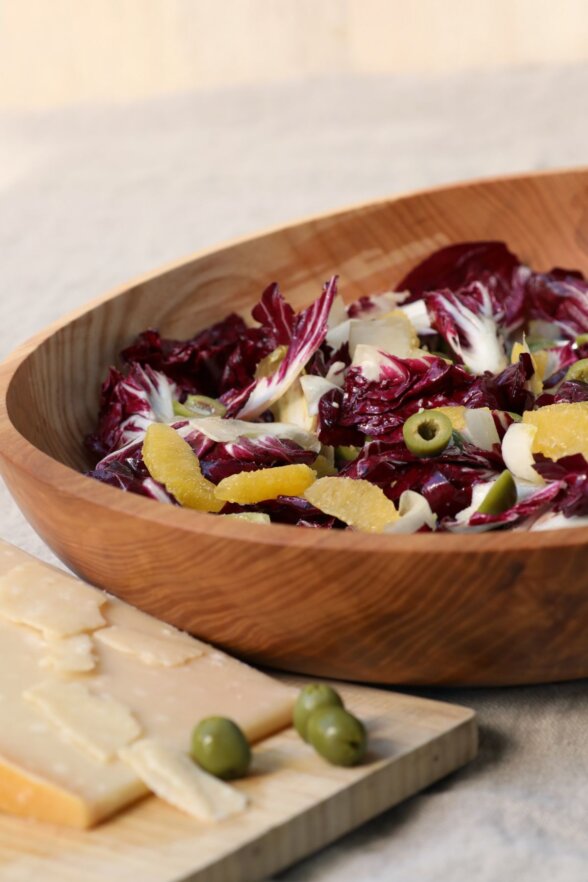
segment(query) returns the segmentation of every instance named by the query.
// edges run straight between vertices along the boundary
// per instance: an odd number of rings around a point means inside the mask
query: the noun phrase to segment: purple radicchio
[[[296,317],[291,340],[284,358],[272,375],[254,380],[246,387],[227,393],[222,399],[227,408],[227,414],[245,420],[251,420],[257,418],[281,397],[295,381],[307,363],[324,341],[328,327],[328,317],[336,292],[336,276],[325,285],[320,297]]]
[[[435,356],[405,359],[383,354],[373,369],[368,365],[354,365],[347,371],[343,391],[327,393],[321,400],[319,406],[320,440],[328,444],[361,444],[360,433],[379,437],[387,434],[402,424],[406,418],[420,409],[461,404],[465,394],[475,379],[462,368]]]
[[[310,465],[316,460],[316,453],[311,450],[305,449],[292,441],[269,435],[252,438],[242,437],[231,443],[216,444],[199,458],[202,471],[205,477],[215,483],[231,475],[244,471],[251,471],[262,468],[269,468],[291,464],[303,464]]]
[[[487,372],[498,373],[507,366],[505,343],[501,330],[503,312],[492,296],[489,288],[479,282],[475,282],[455,293],[447,289],[429,294],[425,299],[432,326],[443,338],[455,356],[468,367],[471,372],[477,375]]]
[[[407,290],[411,293],[406,302],[412,302],[431,292],[447,289],[453,292],[457,292],[475,282],[481,283],[488,292],[497,313],[501,312],[503,316],[502,323],[507,334],[523,326],[525,319],[525,284],[530,271],[508,249],[504,243],[497,241],[480,241],[450,245],[435,252],[410,271],[397,286],[398,290]]]
[[[126,376],[112,367],[101,389],[99,418],[96,432],[86,438],[86,444],[93,454],[101,457],[134,441],[143,438],[147,427],[152,422],[170,422],[174,419],[173,402],[177,395],[177,387],[163,373],[154,370],[148,365],[132,364]]]
[[[557,325],[563,337],[573,340],[576,336],[588,332],[588,283],[581,273],[558,268],[546,273],[532,273],[526,283],[526,294],[530,319],[546,321]]]
[[[535,454],[535,469],[545,480],[562,484],[564,488],[553,507],[553,511],[562,513],[568,518],[588,515],[588,463],[582,454],[576,454],[563,457],[555,462],[545,457],[541,454]]]
[[[163,502],[171,504],[177,504],[175,500],[162,485],[154,480],[143,470],[134,469],[130,463],[126,462],[113,461],[106,464],[100,464],[87,475],[105,484]]]

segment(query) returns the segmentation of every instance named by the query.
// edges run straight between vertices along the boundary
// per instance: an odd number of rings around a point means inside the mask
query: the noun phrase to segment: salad
[[[156,329],[146,330],[121,353],[122,369],[112,367],[102,387],[97,428],[85,441],[96,463],[89,474],[102,482],[173,505],[259,523],[280,522],[310,528],[347,529],[381,533],[477,532],[495,529],[539,530],[588,524],[588,281],[578,272],[559,268],[539,273],[523,263],[499,241],[456,244],[439,250],[410,271],[394,291],[365,296],[346,306],[332,277],[316,301],[296,314],[274,282],[263,293],[248,322],[235,313],[184,341],[163,338]]]

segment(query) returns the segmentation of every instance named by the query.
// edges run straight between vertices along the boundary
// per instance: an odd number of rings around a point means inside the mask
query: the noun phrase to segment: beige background
[[[1,0],[0,5],[0,108],[50,107],[82,101],[123,102],[174,92],[247,83],[264,83],[325,74],[424,73],[555,63],[564,64],[588,60],[588,0],[351,0]]]

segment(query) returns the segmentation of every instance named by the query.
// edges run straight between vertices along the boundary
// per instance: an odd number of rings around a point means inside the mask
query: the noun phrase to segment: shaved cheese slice
[[[199,767],[183,752],[156,739],[143,739],[119,751],[119,756],[134,772],[150,790],[162,799],[198,819],[205,821],[216,821],[225,819],[244,810],[247,804],[247,797],[234,787],[214,777]]]
[[[106,600],[105,594],[57,570],[47,568],[38,563],[26,563],[15,567],[0,579],[0,615],[18,624],[23,624],[41,631],[47,637],[63,637],[93,630],[106,624],[99,610]]]
[[[85,672],[95,669],[96,661],[93,651],[93,642],[89,634],[80,634],[57,640],[52,640],[47,643],[48,652],[40,661],[40,667],[66,673]]]
[[[141,733],[141,727],[126,706],[112,698],[93,694],[83,683],[53,680],[38,684],[24,693],[23,697],[54,725],[59,728],[71,742],[95,759],[106,762],[115,757],[118,750],[138,738]]]
[[[130,628],[121,627],[116,625],[96,631],[95,637],[98,641],[120,652],[135,656],[144,664],[153,666],[174,667],[203,655],[203,651],[195,641],[185,638],[178,631],[178,636],[169,628],[170,635],[160,637]]]

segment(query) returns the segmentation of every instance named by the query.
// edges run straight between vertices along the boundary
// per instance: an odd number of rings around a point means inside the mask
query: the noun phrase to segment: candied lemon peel
[[[588,459],[588,402],[577,402],[575,403],[558,403],[545,406],[533,411],[525,411],[522,416],[523,424],[534,426],[537,430],[533,439],[531,448],[533,453],[541,453],[548,458],[556,460],[566,456],[581,453]]]
[[[215,485],[202,475],[198,458],[188,443],[169,425],[162,423],[152,423],[147,430],[142,449],[143,460],[152,478],[165,486],[166,490],[183,506],[200,511],[218,513],[222,508],[224,503],[215,496]]]
[[[302,496],[307,489],[316,480],[316,474],[309,466],[302,464],[287,465],[237,473],[221,480],[215,490],[217,499],[242,505],[253,504],[282,496]]]
[[[338,519],[360,531],[369,532],[382,532],[386,526],[400,517],[393,502],[387,498],[381,488],[366,480],[341,477],[326,477],[318,480],[309,487],[304,494],[306,499],[323,512]]]

